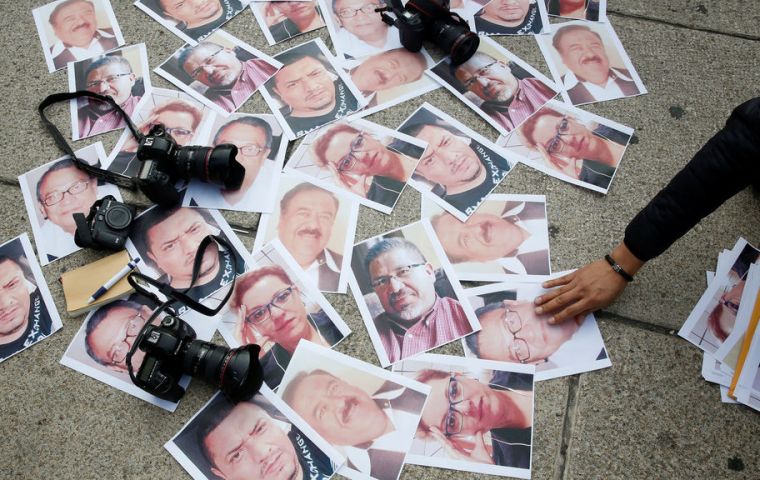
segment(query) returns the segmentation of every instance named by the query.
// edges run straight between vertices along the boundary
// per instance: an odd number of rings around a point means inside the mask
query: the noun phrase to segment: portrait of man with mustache
[[[557,29],[552,41],[552,45],[558,53],[563,63],[569,71],[562,76],[562,81],[571,101],[575,105],[632,96],[642,93],[629,70],[611,66],[606,47],[602,38],[598,33],[585,25],[571,24]]]

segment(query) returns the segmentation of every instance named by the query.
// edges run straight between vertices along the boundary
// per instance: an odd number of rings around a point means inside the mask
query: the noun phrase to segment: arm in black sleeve
[[[634,218],[626,228],[624,243],[639,260],[647,261],[661,254],[702,219],[711,213],[728,199],[754,182],[760,182],[760,98],[756,98],[741,105],[735,109],[725,125],[692,159]]]

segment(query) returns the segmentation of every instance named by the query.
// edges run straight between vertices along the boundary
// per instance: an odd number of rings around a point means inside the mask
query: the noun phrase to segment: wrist
[[[612,250],[609,255],[625,272],[632,276],[638,272],[645,263],[644,261],[640,260],[629,250],[625,244],[622,242]]]

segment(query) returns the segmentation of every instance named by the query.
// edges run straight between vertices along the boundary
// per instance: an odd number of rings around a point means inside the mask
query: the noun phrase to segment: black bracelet
[[[615,261],[608,253],[604,258],[614,271],[624,278],[627,282],[631,282],[634,280],[633,276],[628,273],[618,264]]]

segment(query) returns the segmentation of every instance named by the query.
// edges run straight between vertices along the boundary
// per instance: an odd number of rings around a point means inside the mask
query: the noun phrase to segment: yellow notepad
[[[728,393],[730,397],[735,399],[734,392],[738,382],[745,361],[755,334],[760,318],[760,290],[757,296],[747,330],[745,333],[744,339],[735,370]]]
[[[74,316],[79,315],[92,308],[132,293],[134,289],[128,284],[127,276],[123,278],[97,300],[89,304],[87,302],[91,295],[130,262],[130,257],[125,249],[117,253],[113,254],[74,270],[63,273],[60,279],[63,287],[68,313]]]

